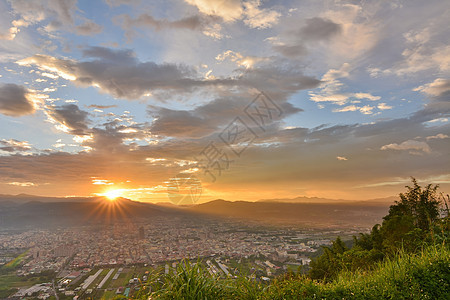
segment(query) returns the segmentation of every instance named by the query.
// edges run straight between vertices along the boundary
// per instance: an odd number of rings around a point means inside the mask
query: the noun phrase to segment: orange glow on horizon
[[[111,189],[113,190],[109,190],[102,194],[104,196],[110,200],[111,201],[113,201],[117,199],[117,198],[122,196],[122,190],[116,189]]]

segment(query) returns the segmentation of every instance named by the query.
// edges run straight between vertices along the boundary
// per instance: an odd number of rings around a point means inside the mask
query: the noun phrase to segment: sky
[[[402,192],[412,176],[422,184],[437,183],[446,194],[450,189],[450,4],[446,1],[363,1],[167,0],[163,1],[115,0],[94,1],[70,0],[0,0],[0,194],[30,194],[46,196],[88,196],[114,194],[141,201],[158,202],[171,200],[174,185],[183,184],[198,202],[220,198],[230,200],[252,200],[303,196],[358,200],[392,196]]]

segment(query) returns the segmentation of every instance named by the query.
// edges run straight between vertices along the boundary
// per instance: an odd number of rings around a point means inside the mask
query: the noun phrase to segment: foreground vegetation
[[[313,280],[304,275],[289,274],[269,284],[262,283],[243,277],[237,279],[221,280],[211,277],[200,269],[197,264],[192,264],[186,261],[178,266],[178,275],[168,275],[166,281],[156,292],[149,292],[150,285],[142,289],[140,295],[141,299],[170,299],[324,299],[450,299],[450,250],[447,246],[430,247],[418,254],[399,253],[395,257],[376,264],[371,272],[362,271],[352,272],[343,270],[335,280],[327,282]]]
[[[324,247],[324,254],[312,261],[310,270],[307,275],[291,272],[267,284],[250,277],[242,276],[236,279],[223,280],[211,276],[196,263],[185,261],[178,265],[176,275],[167,275],[161,278],[158,272],[154,273],[147,283],[143,285],[136,298],[149,299],[450,299],[450,249],[448,243],[450,232],[449,207],[449,197],[437,193],[438,186],[428,185],[423,188],[412,178],[413,187],[407,186],[407,193],[400,193],[400,200],[390,207],[389,214],[384,217],[381,225],[375,225],[370,234],[362,234],[354,239],[353,248],[348,248],[338,237],[331,247]]]

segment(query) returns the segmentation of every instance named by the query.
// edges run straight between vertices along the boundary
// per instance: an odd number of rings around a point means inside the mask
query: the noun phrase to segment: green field
[[[0,275],[0,299],[6,298],[6,297],[19,288],[26,287],[30,287],[35,284],[41,282],[38,278],[34,277],[34,278],[19,277],[13,272],[8,272],[10,273]]]
[[[12,269],[16,267],[25,259],[28,252],[29,251],[25,251],[14,259],[2,267],[4,269]]]

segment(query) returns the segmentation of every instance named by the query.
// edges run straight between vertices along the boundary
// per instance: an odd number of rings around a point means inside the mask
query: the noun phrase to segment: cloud
[[[334,109],[333,112],[342,112],[357,111],[358,109],[359,108],[354,105],[349,105],[351,106],[347,106],[340,109]]]
[[[15,13],[21,17],[21,19],[14,21],[20,23],[21,26],[27,26],[31,24],[40,22],[46,19],[50,19],[52,27],[60,27],[63,25],[73,25],[74,21],[74,15],[77,0],[52,0],[36,1],[18,0],[10,1],[11,7]]]
[[[275,60],[259,65],[256,67],[242,70],[242,74],[239,78],[239,82],[246,86],[254,87],[261,91],[269,91],[274,95],[273,99],[285,101],[287,96],[291,95],[300,90],[311,89],[318,86],[323,82],[316,78],[304,75],[301,68],[297,65],[295,63]]]
[[[399,19],[407,19],[412,21],[407,24],[384,22],[384,17],[378,24],[382,26],[376,26],[380,32],[380,38],[376,46],[368,54],[371,58],[371,63],[374,68],[374,75],[392,76],[392,75],[409,78],[422,79],[432,73],[437,74],[447,74],[450,69],[450,45],[445,42],[450,32],[448,25],[448,16],[436,12],[448,10],[448,3],[440,1],[434,1],[432,6],[420,1],[416,1],[404,5],[399,9],[394,10],[395,13],[401,15]],[[374,16],[378,15],[384,7],[380,6],[381,9]]]
[[[276,51],[289,58],[296,58],[308,54],[310,50],[318,46],[316,42],[327,41],[340,34],[341,32],[341,25],[324,18],[318,17],[313,17],[315,18],[306,19],[304,24],[300,28],[295,30],[289,29],[281,36],[287,42],[280,42],[279,39],[271,39],[270,41],[275,41],[273,48]]]
[[[376,96],[372,95],[369,93],[354,93],[351,95],[357,99],[366,99],[372,101],[376,101],[381,99],[381,97],[380,96]]]
[[[371,111],[375,108],[374,107],[367,105],[360,107],[354,105],[350,105],[339,109],[333,109],[333,112],[346,112],[359,111],[364,114],[368,115],[374,113]]]
[[[47,112],[48,116],[55,122],[61,125],[60,129],[75,135],[84,135],[88,134],[88,125],[89,121],[87,117],[88,117],[88,113],[79,109],[77,105],[72,104],[64,105],[63,106],[53,107]]]
[[[80,35],[94,35],[100,33],[104,27],[88,19],[82,17],[80,18],[85,20],[83,24],[76,25],[77,0],[36,0],[32,1],[22,0],[15,0],[13,1],[9,1],[13,12],[18,18],[11,23],[12,26],[9,31],[9,35],[0,36],[0,38],[14,39],[19,32],[21,27],[28,27],[31,25],[41,23],[47,21],[46,25],[38,29],[42,32],[47,32],[51,37],[53,31],[64,29],[74,32]]]
[[[217,125],[212,127],[212,120],[207,120],[208,117],[199,115],[194,111],[186,111],[174,110],[162,108],[152,107],[152,112],[156,118],[151,127],[151,131],[153,134],[165,136],[175,136],[181,138],[196,138],[203,137],[212,133],[217,130]]]
[[[0,150],[8,152],[23,152],[31,150],[31,145],[26,141],[20,141],[13,139],[8,140],[4,139],[0,140]]]
[[[336,2],[330,9],[321,13],[321,17],[330,21],[340,26],[340,30],[335,39],[331,39],[329,44],[327,56],[331,61],[339,62],[342,61],[352,61],[368,52],[376,45],[379,40],[381,25],[380,27],[378,15],[381,5],[377,3],[372,3],[368,5],[362,4],[356,4],[345,2]]]
[[[279,53],[287,57],[292,58],[300,57],[304,56],[308,53],[308,49],[302,44],[293,44],[295,45],[280,43],[282,44],[277,44],[273,46],[273,49]]]
[[[92,104],[87,107],[89,108],[94,108],[101,109],[114,108],[118,106],[116,105],[100,105]]]
[[[38,185],[32,182],[10,182],[7,184],[11,185],[23,187],[29,187],[36,186]]]
[[[381,96],[376,96],[366,92],[344,92],[342,91],[345,87],[341,80],[350,76],[351,69],[350,64],[345,63],[338,69],[330,69],[322,76],[321,81],[322,81],[319,92],[309,91],[310,99],[315,102],[328,102],[339,105],[345,105],[352,99],[357,99],[356,102],[360,102],[359,100],[377,101],[381,99]],[[350,105],[343,108],[332,110],[335,112],[359,111],[364,114],[371,114],[374,107],[367,105],[360,107],[354,105]],[[355,100],[351,102],[355,103]],[[380,106],[384,108],[386,106]]]
[[[427,94],[437,101],[450,101],[450,79],[438,78],[432,82],[418,87],[413,90],[416,91],[420,91]]]
[[[244,108],[255,98],[256,94],[244,93],[234,94],[217,98],[210,102],[199,106],[191,110],[175,110],[153,106],[149,106],[149,114],[155,118],[150,128],[151,134],[166,136],[177,137],[181,139],[186,138],[203,138],[218,133],[238,116],[245,120]],[[278,99],[278,104],[283,112],[281,116],[274,116],[271,122],[274,126],[279,125],[281,119],[302,111],[302,109],[297,108],[281,99]],[[261,113],[265,112],[261,109]]]
[[[218,24],[211,24],[215,21],[213,17],[190,16],[177,20],[161,19],[157,19],[150,15],[145,13],[144,13],[135,18],[125,14],[120,15],[114,18],[114,21],[121,24],[121,26],[126,32],[125,34],[129,40],[132,40],[136,34],[134,28],[151,28],[157,31],[172,29],[185,29],[195,31],[203,32],[205,35],[220,39],[222,36],[220,32],[222,27]]]
[[[92,177],[92,184],[97,185],[114,185],[114,183],[109,180],[103,179],[99,179],[95,177]]]
[[[260,29],[269,28],[278,23],[278,19],[282,16],[280,13],[272,10],[266,9],[260,9],[261,1],[259,0],[252,0],[254,1],[249,1],[242,3],[245,9],[244,13],[246,17],[243,22],[251,28],[255,28]]]
[[[48,107],[46,113],[49,118],[50,122],[54,123],[57,129],[69,134],[74,135],[73,139],[82,149],[83,153],[89,152],[102,153],[125,153],[129,151],[134,151],[138,145],[135,141],[148,141],[150,137],[154,137],[149,130],[148,124],[144,123],[136,123],[130,115],[126,114],[119,116],[112,114],[112,119],[108,119],[104,122],[91,127],[92,122],[87,111],[81,110],[76,104],[69,104],[60,106]],[[53,146],[58,148],[65,145],[60,143]]]
[[[197,16],[193,16],[184,18],[179,20],[171,21],[167,19],[156,19],[152,16],[148,14],[140,14],[137,18],[133,18],[128,15],[122,15],[118,18],[123,20],[122,21],[125,29],[129,30],[133,27],[150,27],[156,30],[171,29],[184,29],[197,30],[203,27],[205,20]]]
[[[105,0],[105,1],[109,6],[116,7],[122,5],[133,5],[138,3],[142,0]]]
[[[433,155],[423,155],[420,160],[411,158],[408,152],[415,154],[427,152],[415,149],[399,151],[394,156],[390,151],[379,151],[381,145],[387,145],[396,140],[413,140],[417,136],[434,136],[448,129],[448,124],[438,128],[428,127],[422,123],[436,118],[445,112],[450,113],[449,107],[438,106],[426,108],[406,118],[379,121],[373,124],[322,126],[315,128],[296,128],[284,129],[285,123],[264,135],[260,135],[254,144],[245,151],[245,159],[228,158],[235,161],[210,188],[217,191],[232,189],[246,191],[254,189],[260,192],[281,191],[290,186],[300,184],[310,191],[326,187],[328,193],[338,190],[347,196],[355,193],[354,186],[373,183],[390,181],[394,178],[413,176],[424,178],[448,174],[450,150],[445,143],[433,143]],[[181,119],[171,118],[161,123],[161,128],[174,136],[170,138],[153,136],[152,124],[132,125],[136,132],[127,131],[130,126],[121,125],[118,119],[89,129],[93,138],[84,142],[82,146],[91,146],[93,150],[76,154],[52,153],[29,156],[0,156],[0,178],[5,182],[34,182],[38,184],[49,182],[48,191],[42,184],[42,192],[68,194],[76,194],[81,185],[86,187],[86,193],[99,191],[102,185],[92,185],[92,177],[109,180],[117,184],[129,180],[136,186],[148,187],[160,185],[173,175],[191,168],[189,165],[181,166],[171,161],[193,161],[214,136],[206,132],[200,134],[194,127],[187,130],[185,136],[176,136],[176,130],[183,130]],[[205,104],[189,110],[190,115],[201,119],[203,128],[220,129],[230,121],[227,116],[233,116],[252,99],[243,93],[230,98],[220,99],[210,105]],[[148,110],[163,119],[167,116],[174,117],[171,112],[159,114],[158,108]],[[124,140],[135,137],[142,141],[138,144],[126,144]],[[346,161],[337,160],[336,153],[345,153]],[[396,193],[398,186],[394,186],[383,193]],[[203,176],[201,180],[206,183],[209,178]],[[226,146],[216,143],[225,151]],[[202,172],[195,172],[200,179]],[[171,120],[176,121],[171,128]]]
[[[232,22],[243,19],[244,23],[251,28],[255,28],[260,29],[269,28],[278,23],[278,19],[281,17],[281,13],[265,8],[261,9],[261,0],[255,0],[244,1],[236,0],[230,0],[226,1],[220,0],[185,0],[187,3],[197,7],[200,12],[206,15],[213,16],[217,16],[221,18],[226,22]]]
[[[268,60],[268,58],[251,56],[243,56],[241,53],[230,50],[228,50],[216,56],[216,60],[222,62],[228,59],[234,62],[240,67],[248,68],[252,68],[256,63],[266,61]]]
[[[444,139],[449,138],[449,136],[445,134],[440,133],[438,134],[433,136],[429,136],[425,138],[428,140],[435,139]]]
[[[243,9],[242,4],[240,0],[231,0],[227,1],[219,0],[184,0],[189,4],[193,5],[197,7],[201,13],[208,15],[218,16],[222,18],[227,22],[231,22],[241,18],[243,13]]]
[[[28,89],[22,86],[9,83],[11,84],[0,84],[0,113],[9,116],[17,117],[34,113],[36,109],[34,103],[31,98],[32,94]]]
[[[381,110],[388,110],[393,108],[392,106],[388,105],[385,103],[381,103],[379,104],[378,104],[377,108]]]
[[[79,62],[74,60],[60,59],[45,55],[37,55],[18,61],[19,65],[29,66],[36,65],[42,70],[49,72],[56,76],[72,81],[81,86],[91,86],[99,88],[103,92],[108,93],[117,98],[138,99],[147,94],[160,91],[165,91],[185,93],[200,87],[241,86],[267,91],[281,92],[285,95],[289,95],[299,90],[316,87],[321,82],[315,78],[304,75],[300,68],[292,64],[275,61],[270,61],[256,68],[241,70],[236,70],[236,76],[225,78],[204,78],[193,68],[189,66],[165,63],[160,65],[153,62],[140,62],[131,50],[113,50],[101,47],[90,47],[83,51],[84,56],[92,59]]]
[[[187,66],[167,63],[159,64],[152,62],[140,62],[135,56],[134,52],[127,50],[112,50],[101,47],[90,47],[83,51],[84,56],[92,59],[79,62],[74,60],[66,59],[61,59],[45,55],[36,55],[16,62],[20,65],[28,66],[36,65],[41,69],[68,80],[72,81],[81,86],[91,86],[99,88],[103,92],[108,93],[117,98],[134,99],[138,99],[148,93],[156,90],[177,91],[183,92],[188,91],[196,87],[222,85],[234,85],[238,84],[237,80],[230,78],[209,80],[205,80],[192,68]]]
[[[87,20],[86,22],[82,24],[75,27],[75,30],[77,34],[82,35],[94,35],[98,34],[102,32],[103,28],[101,25],[97,24],[90,20]]]
[[[349,160],[345,157],[339,156],[335,157],[337,158],[337,160],[341,161],[345,161]]]
[[[313,17],[315,18],[306,19],[305,24],[299,31],[299,35],[302,39],[311,40],[327,40],[336,35],[341,34],[341,27],[339,24],[335,23],[330,20],[318,17]]]
[[[407,47],[402,51],[403,60],[398,63],[393,69],[394,73],[400,76],[408,75],[431,69],[436,69],[442,72],[449,71],[450,69],[450,46],[448,45],[444,46],[435,44],[437,43],[430,40],[430,28],[425,28],[422,32],[414,33],[410,32],[405,35],[405,39],[407,40]]]
[[[431,149],[427,143],[413,140],[408,140],[400,144],[394,143],[382,146],[380,149],[383,150],[407,150],[412,154],[430,153],[431,153]]]
[[[13,26],[8,29],[8,33],[0,33],[0,39],[7,40],[13,40],[16,36],[20,30],[18,27],[14,26]]]

